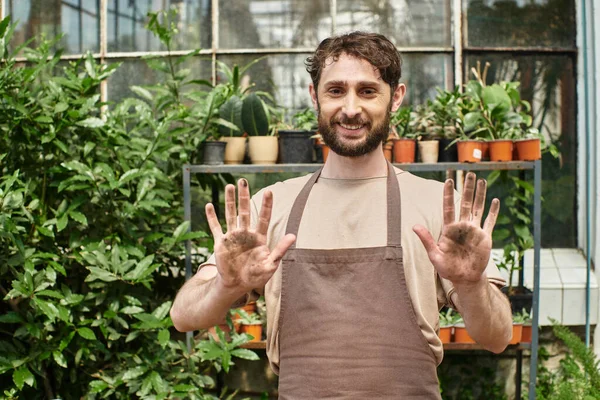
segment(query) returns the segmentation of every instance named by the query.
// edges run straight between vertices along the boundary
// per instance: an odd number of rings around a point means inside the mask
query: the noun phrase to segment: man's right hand
[[[257,288],[262,289],[275,272],[281,259],[296,239],[295,235],[291,234],[285,235],[271,252],[267,245],[267,233],[271,218],[273,199],[272,191],[265,191],[256,229],[250,229],[250,197],[248,183],[245,179],[239,179],[238,188],[239,217],[236,209],[235,192],[235,185],[227,185],[225,189],[225,199],[227,232],[224,234],[215,212],[214,207],[211,203],[206,205],[206,215],[215,243],[214,248],[219,280],[223,287],[241,295]]]

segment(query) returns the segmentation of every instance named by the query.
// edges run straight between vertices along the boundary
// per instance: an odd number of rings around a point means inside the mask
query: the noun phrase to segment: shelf
[[[234,174],[239,173],[307,173],[316,171],[322,164],[314,164],[282,164],[264,165],[250,164],[228,165],[184,165],[183,168],[192,173],[230,173]],[[524,161],[511,161],[509,162],[493,162],[463,163],[453,162],[424,164],[426,163],[392,164],[403,170],[411,172],[431,172],[449,170],[461,170],[478,171],[501,170],[526,170],[534,168],[536,162]]]
[[[466,351],[481,350],[485,350],[482,346],[476,343],[448,343],[444,345],[444,351]],[[242,348],[256,350],[262,350],[266,349],[266,341],[261,341],[257,342],[249,342],[240,346]],[[520,343],[515,345],[509,345],[505,351],[514,350],[527,350],[531,349],[531,343]]]

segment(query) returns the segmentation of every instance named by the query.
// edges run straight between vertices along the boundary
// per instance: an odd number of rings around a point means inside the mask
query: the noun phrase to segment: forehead
[[[337,61],[330,57],[326,61],[321,74],[320,85],[324,85],[331,81],[343,81],[348,83],[369,81],[380,84],[384,84],[379,70],[366,60],[348,55],[344,53],[339,56]]]

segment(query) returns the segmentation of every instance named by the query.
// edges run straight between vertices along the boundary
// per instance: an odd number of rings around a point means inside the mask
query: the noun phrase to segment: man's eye
[[[342,90],[338,88],[332,88],[328,90],[329,93],[333,95],[338,95],[342,93]]]
[[[363,92],[363,94],[368,95],[373,95],[377,92],[373,89],[364,89]]]

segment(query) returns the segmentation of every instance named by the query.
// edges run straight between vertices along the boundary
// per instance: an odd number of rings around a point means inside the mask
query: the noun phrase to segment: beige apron
[[[280,345],[279,400],[340,399],[440,399],[435,358],[418,324],[405,281],[401,242],[400,193],[398,182],[392,165],[388,163],[387,192],[387,247],[323,250],[290,248],[282,260],[282,280],[279,341]],[[303,211],[312,188],[320,174],[320,169],[308,181],[293,205],[285,232],[297,235]],[[370,204],[357,204],[357,207],[370,207]]]

